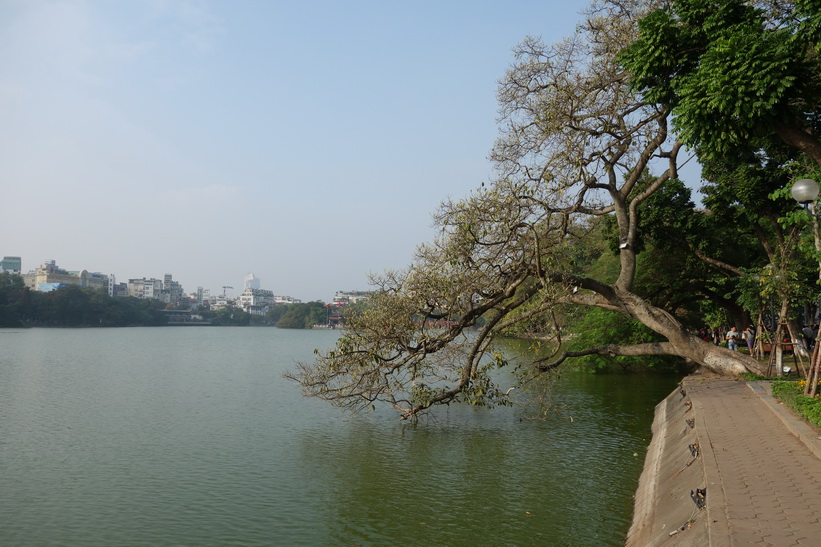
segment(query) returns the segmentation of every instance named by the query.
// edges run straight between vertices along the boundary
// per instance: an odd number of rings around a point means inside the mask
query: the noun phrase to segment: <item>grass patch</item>
[[[771,380],[773,378],[766,376],[760,375],[752,373],[743,373],[739,376],[747,381]]]
[[[783,402],[784,404],[810,423],[821,428],[821,400],[804,395],[804,389],[806,385],[806,380],[801,380],[796,382],[780,381],[774,381],[772,385],[772,393],[775,398]]]

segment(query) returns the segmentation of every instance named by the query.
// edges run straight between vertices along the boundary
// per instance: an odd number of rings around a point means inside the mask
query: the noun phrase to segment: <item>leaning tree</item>
[[[302,364],[291,374],[307,395],[319,397],[354,413],[385,401],[399,410],[404,418],[414,418],[434,405],[462,402],[481,405],[507,404],[506,390],[494,383],[491,369],[505,359],[492,351],[493,336],[514,324],[540,318],[545,335],[554,336],[555,354],[535,361],[532,370],[537,373],[550,370],[569,357],[597,354],[619,356],[673,355],[683,357],[719,374],[734,375],[759,367],[753,358],[705,342],[681,326],[674,310],[654,306],[633,289],[637,271],[638,213],[641,203],[675,177],[682,147],[669,133],[670,107],[643,100],[618,62],[618,53],[637,38],[637,21],[647,12],[647,1],[596,1],[572,36],[551,46],[529,37],[517,48],[515,60],[499,87],[501,136],[491,154],[499,176],[462,200],[444,202],[435,217],[440,234],[432,243],[420,246],[409,268],[373,277],[374,294],[370,307],[349,318],[348,329],[331,352],[319,353],[315,362]],[[659,334],[663,341],[633,345],[610,344],[562,354],[561,328],[547,329],[554,309],[569,305],[607,309],[637,320]],[[574,249],[583,242],[592,218],[614,217],[618,235],[619,272],[613,281],[586,276],[574,265]],[[647,181],[646,172],[661,172]]]

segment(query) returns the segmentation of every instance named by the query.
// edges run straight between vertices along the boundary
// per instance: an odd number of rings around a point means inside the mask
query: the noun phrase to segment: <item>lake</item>
[[[311,360],[314,348],[330,348],[339,332],[256,328],[166,327],[109,329],[0,329],[0,545],[196,545],[415,546],[622,545],[630,523],[634,494],[648,444],[654,406],[675,388],[677,378],[567,373],[555,386],[552,399],[558,411],[536,421],[527,405],[492,410],[450,406],[416,425],[404,423],[389,409],[349,419],[323,401],[303,398],[298,387],[281,376],[297,360]]]

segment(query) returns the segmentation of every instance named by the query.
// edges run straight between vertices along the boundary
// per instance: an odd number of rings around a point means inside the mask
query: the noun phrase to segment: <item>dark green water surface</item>
[[[635,489],[647,447],[654,406],[675,387],[676,378],[566,374],[557,385],[552,399],[562,410],[545,420],[527,420],[530,411],[520,407],[486,410],[452,406],[416,426],[402,423],[388,410],[348,421],[326,403],[302,397],[298,388],[281,377],[295,360],[311,360],[314,348],[328,348],[339,334],[333,331],[296,331],[256,328],[64,329],[0,330],[0,545],[197,545],[416,546],[621,545],[629,526]]]

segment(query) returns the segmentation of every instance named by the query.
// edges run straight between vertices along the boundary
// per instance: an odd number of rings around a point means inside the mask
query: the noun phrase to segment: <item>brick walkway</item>
[[[748,383],[726,379],[690,376],[681,384],[692,404],[695,423],[694,431],[699,443],[707,491],[705,508],[710,546],[737,545],[785,546],[804,545],[821,546],[821,433],[797,418],[768,394],[768,383]]]

